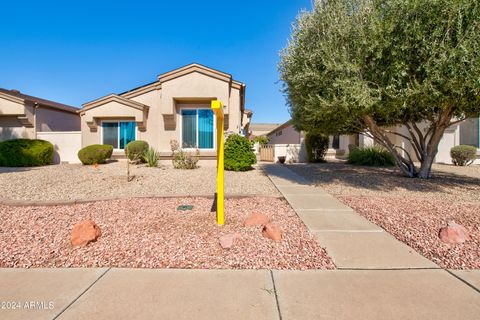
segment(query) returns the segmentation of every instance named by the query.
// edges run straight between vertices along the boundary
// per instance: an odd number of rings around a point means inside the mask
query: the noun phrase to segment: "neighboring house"
[[[123,150],[128,142],[135,140],[143,140],[158,151],[163,159],[171,157],[170,140],[177,140],[184,149],[191,150],[199,149],[201,159],[216,159],[215,119],[211,107],[211,100],[220,99],[225,105],[225,130],[237,133],[243,133],[251,117],[252,112],[245,109],[245,84],[236,80],[229,74],[215,70],[199,64],[190,64],[163,74],[159,75],[156,81],[120,94],[112,94],[84,104],[80,112],[82,137],[82,146],[94,144],[109,144],[114,146],[114,155],[119,156],[125,155]]]
[[[295,130],[290,120],[280,125],[279,125],[265,135],[269,138],[269,144],[300,144],[304,137],[303,132],[299,132]]]
[[[480,118],[472,118],[450,127],[446,130],[438,148],[438,152],[434,162],[451,164],[450,149],[455,146],[461,144],[475,146],[478,150],[476,164],[480,164]],[[301,145],[299,150],[303,150],[303,133],[296,131],[290,120],[270,131],[267,135],[270,141],[269,144],[275,145],[275,156],[287,154],[288,161],[288,151],[294,145]],[[364,147],[375,145],[375,142],[370,138],[363,135],[341,135],[339,136],[330,136],[329,148],[327,152],[327,157],[337,157],[342,158],[347,156],[349,151],[349,145]],[[393,143],[405,149],[410,155],[415,156],[409,141],[399,136],[391,134],[390,137]],[[398,126],[390,129],[408,135],[407,129],[403,126]],[[295,156],[290,157],[296,160]],[[286,148],[287,152],[282,150]]]
[[[4,140],[20,138],[26,138],[33,139],[37,138],[39,132],[76,131],[80,131],[80,118],[77,112],[77,108],[56,102],[24,94],[17,90],[9,90],[0,88],[0,141]]]
[[[251,123],[249,127],[249,131],[248,132],[251,139],[258,136],[265,136],[271,131],[276,128],[281,124],[278,123]]]
[[[275,145],[276,156],[281,155],[286,155],[288,160],[289,156],[294,161],[302,162],[306,161],[306,156],[304,142],[305,135],[303,131],[299,132],[293,127],[292,120],[289,120],[270,131],[266,136],[269,138],[269,144]],[[349,136],[330,136],[329,148],[326,154],[327,158],[342,156],[345,154],[343,147],[347,148],[350,138]],[[285,148],[285,151],[281,150]]]

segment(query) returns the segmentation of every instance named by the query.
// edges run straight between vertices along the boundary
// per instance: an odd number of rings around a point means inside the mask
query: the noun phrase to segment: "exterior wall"
[[[18,119],[14,116],[0,116],[0,142],[5,140],[23,138],[32,139],[36,138],[35,137],[34,127],[27,127],[23,126]]]
[[[80,163],[77,154],[81,146],[81,131],[66,131],[64,132],[37,132],[37,138],[42,139],[48,141],[52,143],[54,147],[54,164],[57,164],[61,162],[76,163]]]
[[[307,162],[307,159],[305,145],[302,139],[302,143],[294,144],[275,144],[274,151],[274,162],[279,162],[278,159],[279,156],[286,156],[286,163],[303,163]]]
[[[164,82],[162,83],[161,96],[161,104],[159,107],[161,114],[170,114],[174,115],[173,121],[177,122],[176,115],[176,103],[178,102],[183,103],[189,100],[204,101],[210,101],[216,99],[222,100],[226,106],[224,112],[230,116],[230,111],[240,106],[235,104],[235,97],[230,102],[230,87],[229,83],[197,72],[193,72]]]
[[[44,132],[49,131],[80,131],[80,115],[53,109],[39,107],[36,111],[36,130]]]
[[[0,115],[5,116],[21,115],[25,114],[23,100],[0,93]]]
[[[289,125],[285,127],[277,130],[268,136],[269,140],[269,144],[299,144],[303,138],[303,133],[296,131],[292,125]]]

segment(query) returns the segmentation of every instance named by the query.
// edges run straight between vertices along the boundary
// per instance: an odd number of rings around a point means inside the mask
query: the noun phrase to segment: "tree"
[[[446,128],[467,118],[480,115],[480,2],[468,0],[320,0],[315,2],[313,11],[301,13],[294,24],[293,32],[287,47],[282,51],[279,68],[294,125],[297,130],[321,131],[327,134],[349,134],[360,133],[371,137],[393,155],[400,170],[409,177],[428,178],[441,139]],[[399,136],[409,141],[414,151],[412,155],[401,146],[394,144],[392,136]],[[390,128],[403,124],[408,130],[406,135]],[[415,157],[420,161],[420,169],[414,166]]]

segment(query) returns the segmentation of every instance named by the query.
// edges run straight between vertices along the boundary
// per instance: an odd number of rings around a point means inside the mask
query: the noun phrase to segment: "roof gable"
[[[232,79],[232,75],[227,73],[222,72],[205,66],[197,63],[193,63],[187,65],[168,72],[162,74],[158,76],[159,81],[160,83],[172,80],[177,78],[183,76],[196,72],[219,80],[231,83],[235,87],[239,88],[244,84],[240,82]]]
[[[114,94],[111,94],[96,100],[83,104],[83,106],[82,111],[86,111],[95,108],[112,102],[116,102],[123,105],[139,110],[144,110],[149,108],[148,106],[143,104]]]

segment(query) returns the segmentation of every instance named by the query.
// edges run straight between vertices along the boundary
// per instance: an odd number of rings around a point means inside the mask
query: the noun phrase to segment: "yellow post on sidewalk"
[[[211,108],[214,112],[216,117],[217,158],[217,225],[224,225],[224,115],[223,110],[224,104],[219,100],[213,100],[211,103]]]

